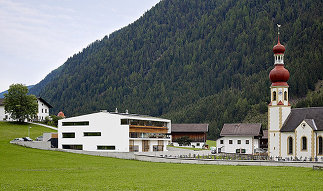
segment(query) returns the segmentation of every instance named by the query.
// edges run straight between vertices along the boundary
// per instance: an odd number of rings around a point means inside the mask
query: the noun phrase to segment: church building
[[[293,159],[297,158],[303,160],[308,160],[323,159],[323,146],[322,142],[323,134],[323,107],[309,108],[297,108],[291,109],[291,106],[289,102],[289,95],[287,82],[290,76],[289,71],[284,66],[284,57],[285,47],[279,42],[279,31],[278,34],[278,43],[273,47],[274,57],[274,69],[271,70],[269,77],[272,83],[270,88],[271,96],[271,101],[268,107],[268,155],[276,159]]]

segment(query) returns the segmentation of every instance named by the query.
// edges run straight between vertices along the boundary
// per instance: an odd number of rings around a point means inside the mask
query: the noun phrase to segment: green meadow
[[[27,136],[28,126],[31,126],[30,133],[32,138],[39,136],[44,132],[51,132],[52,130],[35,125],[24,124],[22,125],[4,122],[0,122],[0,190],[322,190],[323,186],[323,171],[307,168],[285,167],[231,166],[202,165],[180,164],[154,163],[85,155],[53,151],[38,150],[10,144],[9,141],[17,137]]]

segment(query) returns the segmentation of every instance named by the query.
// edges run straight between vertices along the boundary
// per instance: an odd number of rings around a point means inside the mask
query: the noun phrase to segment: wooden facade
[[[172,132],[172,142],[176,142],[177,139],[183,137],[187,136],[188,137],[193,141],[191,142],[205,142],[206,140],[206,133],[204,132]]]

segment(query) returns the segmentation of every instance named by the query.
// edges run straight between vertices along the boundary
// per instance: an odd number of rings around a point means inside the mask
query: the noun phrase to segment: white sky
[[[21,83],[27,85],[33,85],[37,83],[53,70],[61,65],[71,56],[80,51],[92,42],[99,39],[135,21],[153,6],[159,2],[159,0],[0,0],[0,92],[8,89],[11,84],[16,83]]]

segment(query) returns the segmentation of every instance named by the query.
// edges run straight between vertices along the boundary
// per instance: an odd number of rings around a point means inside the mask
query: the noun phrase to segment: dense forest
[[[63,110],[67,117],[98,111],[103,108],[113,112],[117,107],[120,112],[128,109],[130,113],[136,113],[169,118],[174,123],[210,123],[208,139],[215,139],[218,135],[223,123],[262,121],[265,128],[270,82],[268,76],[274,62],[272,48],[277,42],[277,23],[282,24],[280,39],[282,44],[286,46],[285,59],[285,67],[292,73],[289,82],[291,99],[296,100],[306,96],[308,91],[314,91],[316,82],[323,79],[322,42],[323,21],[322,16],[323,4],[321,0],[215,0],[163,0],[133,23],[93,43],[68,59],[64,64],[31,89],[32,93],[42,96],[54,107],[53,113]],[[303,106],[311,106],[307,101]]]

